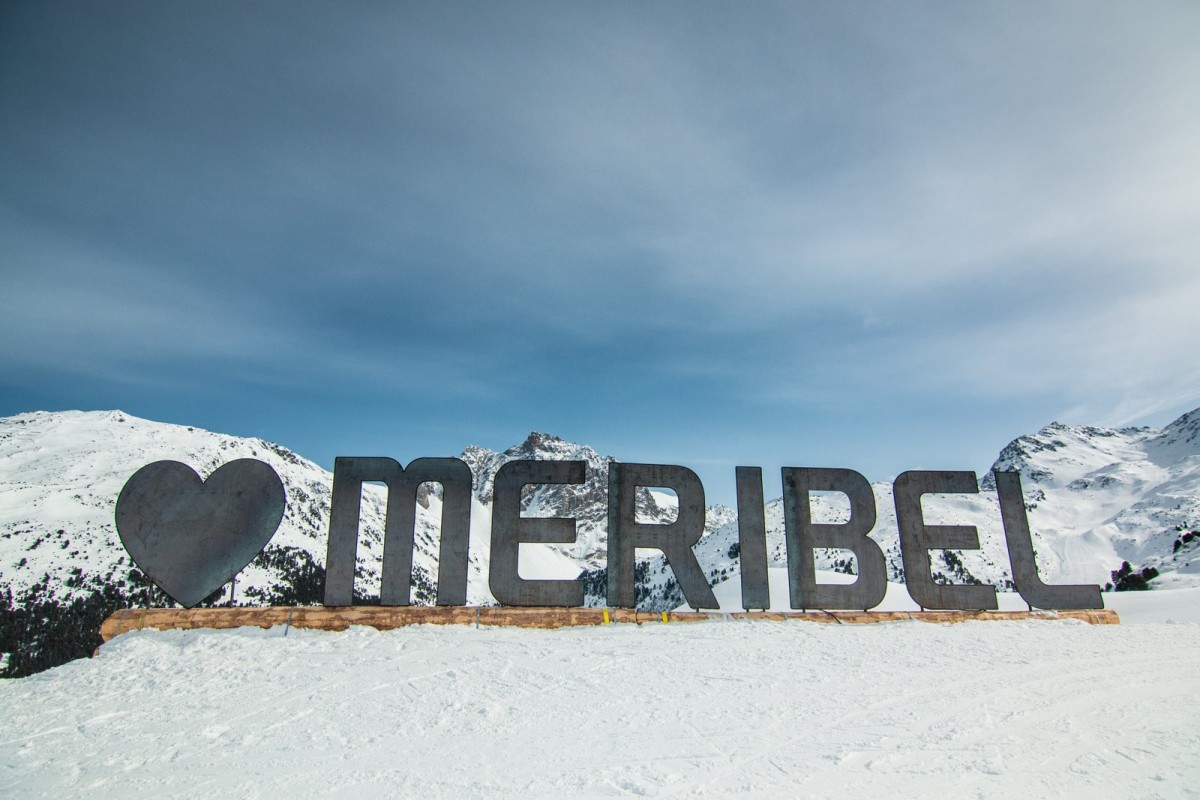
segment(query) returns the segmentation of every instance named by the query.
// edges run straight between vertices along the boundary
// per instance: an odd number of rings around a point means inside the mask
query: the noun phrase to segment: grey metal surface
[[[769,609],[770,605],[764,500],[761,468],[737,466],[735,470],[737,493],[738,526],[742,608],[747,609]]]
[[[785,533],[789,573],[790,604],[792,608],[809,608],[833,610],[871,609],[883,601],[886,591],[886,561],[880,546],[868,536],[876,522],[877,509],[870,484],[864,476],[854,470],[831,468],[800,468],[784,467],[782,471]],[[855,582],[848,584],[819,584],[816,580],[814,547],[847,549],[855,555],[859,574]],[[813,523],[809,495],[814,491],[834,491],[846,494],[850,505],[850,518],[845,524]]]
[[[489,576],[489,587],[496,600],[503,605],[522,606],[555,606],[574,607],[583,605],[584,589],[582,580],[525,580],[518,575],[519,544],[524,543],[575,543],[577,535],[575,518],[538,518],[522,517],[520,505],[523,486],[534,484],[583,484],[586,476],[586,461],[554,461],[512,460],[501,466],[494,479]]]
[[[125,483],[116,503],[115,522],[121,541],[138,567],[172,598],[189,609],[228,582],[263,549],[275,533],[282,518],[286,499],[283,484],[271,466],[255,459],[238,459],[219,467],[205,481],[190,467],[177,461],[159,461],[141,468]]]
[[[411,582],[417,489],[423,482],[441,483],[443,494],[437,594],[437,605],[462,605],[466,604],[470,508],[472,474],[468,465],[457,458],[418,458],[404,468],[393,459],[384,457],[338,457],[335,462],[327,556],[324,604],[328,606],[351,606],[360,514],[362,484],[366,481],[384,481],[388,489],[380,599],[381,605],[408,605],[411,601]]]
[[[925,609],[993,610],[998,608],[995,587],[974,585],[938,584],[933,581],[928,551],[932,549],[979,549],[978,530],[971,526],[925,525],[921,503],[921,495],[935,493],[979,493],[975,473],[967,471],[907,471],[896,478],[893,489],[907,589],[913,600]]]
[[[1095,585],[1050,585],[1043,583],[1038,574],[1019,473],[1014,471],[994,471],[1002,519],[1013,577],[1018,593],[1031,607],[1060,610],[1077,609],[1099,609],[1104,607],[1100,587]]]
[[[695,609],[719,607],[692,548],[704,533],[705,501],[702,483],[694,472],[682,466],[613,462],[609,470],[608,604],[615,607],[636,608],[634,577],[637,548],[660,549],[672,569],[687,602]],[[636,522],[636,490],[638,486],[670,488],[678,495],[678,518],[670,524],[650,524]]]

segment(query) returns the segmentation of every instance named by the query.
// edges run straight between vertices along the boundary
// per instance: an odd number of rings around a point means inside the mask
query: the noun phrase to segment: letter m
[[[394,459],[382,457],[338,457],[335,461],[327,555],[324,606],[347,606],[352,604],[354,573],[359,529],[362,483],[373,481],[384,482],[388,490],[386,512],[380,601],[382,605],[409,605],[411,600],[411,575],[413,558],[417,489],[423,482],[441,483],[443,496],[436,603],[440,605],[462,605],[466,604],[470,509],[472,474],[468,465],[457,458],[422,458],[414,460],[405,469]]]

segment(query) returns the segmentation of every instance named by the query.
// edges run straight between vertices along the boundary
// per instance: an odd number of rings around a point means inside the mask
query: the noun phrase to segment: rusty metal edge
[[[291,628],[344,630],[356,624],[386,630],[417,624],[468,625],[550,628],[596,625],[612,624],[679,623],[710,621],[796,621],[863,624],[914,620],[931,623],[954,623],[971,621],[1078,620],[1091,624],[1120,624],[1119,616],[1112,610],[1014,611],[867,611],[658,612],[595,608],[573,608],[404,606],[394,607],[369,606],[303,607],[169,608],[122,609],[113,613],[100,627],[101,640],[105,642],[130,631],[146,629],[221,629],[245,627],[269,628],[289,624]]]

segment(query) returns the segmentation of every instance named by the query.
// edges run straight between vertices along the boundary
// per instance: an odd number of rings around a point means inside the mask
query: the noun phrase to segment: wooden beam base
[[[903,611],[685,612],[654,612],[617,609],[580,608],[377,606],[353,606],[345,607],[303,606],[295,607],[251,607],[182,609],[166,608],[136,608],[117,611],[100,626],[103,642],[133,630],[257,627],[264,628],[279,626],[339,631],[358,624],[384,630],[417,624],[509,626],[516,627],[551,628],[619,623],[675,623],[720,620],[783,621],[794,620],[838,624],[876,623],[909,620],[937,623],[973,621],[1058,620],[1073,619],[1093,624],[1119,624],[1119,616],[1111,609],[1071,611]]]

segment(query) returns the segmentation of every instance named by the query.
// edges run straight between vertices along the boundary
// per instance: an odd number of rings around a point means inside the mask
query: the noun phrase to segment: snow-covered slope
[[[1149,428],[1114,429],[1050,424],[1035,434],[1016,439],[1002,450],[994,468],[1021,471],[1034,541],[1044,570],[1062,580],[1105,583],[1108,572],[1123,561],[1156,567],[1163,574],[1154,583],[1160,587],[1200,586],[1200,539],[1174,550],[1179,533],[1200,528],[1200,409],[1184,415],[1161,430]]]
[[[0,682],[5,746],[0,749],[0,794],[6,797],[337,798],[782,797],[1195,798],[1200,774],[1194,743],[1200,702],[1191,679],[1200,668],[1200,624],[1099,626],[1053,621],[856,625],[729,621],[693,624],[600,626],[555,630],[420,626],[385,632],[360,627],[339,633],[292,629],[134,632],[103,645],[97,658],[79,660],[34,677]]]
[[[270,546],[273,552],[307,555],[323,563],[331,486],[330,473],[280,446],[257,439],[238,438],[189,427],[153,422],[115,411],[96,412],[37,412],[0,419],[0,581],[17,594],[39,584],[46,587],[43,593],[65,598],[94,589],[97,581],[133,586],[128,577],[132,567],[113,524],[115,501],[126,480],[143,465],[163,459],[182,461],[206,477],[221,464],[239,458],[256,458],[270,464],[285,482],[288,510]],[[363,500],[364,534],[360,545],[361,565],[368,580],[379,571],[383,508],[381,493],[370,487]],[[279,569],[266,566],[260,558],[238,576],[238,598],[249,601],[256,592],[268,592],[280,580]]]

